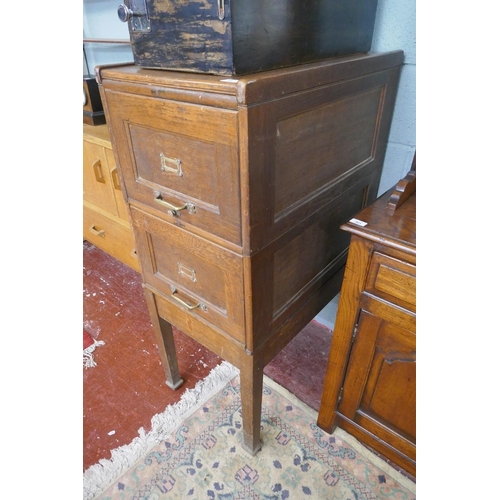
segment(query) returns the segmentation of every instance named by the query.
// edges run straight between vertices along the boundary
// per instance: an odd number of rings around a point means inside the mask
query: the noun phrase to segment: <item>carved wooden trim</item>
[[[386,206],[386,213],[392,215],[412,194],[416,192],[416,153],[415,153],[410,171],[408,173],[405,177],[398,182],[394,189]]]

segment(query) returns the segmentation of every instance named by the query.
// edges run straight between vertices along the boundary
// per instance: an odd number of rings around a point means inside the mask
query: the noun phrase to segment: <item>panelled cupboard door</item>
[[[118,171],[114,157],[112,149],[106,149],[105,152],[108,165],[111,182],[113,190],[117,213],[119,217],[128,223],[130,223],[126,201],[121,188]]]
[[[399,450],[412,460],[416,460],[416,338],[415,333],[363,310],[361,312],[342,390],[342,397],[338,409],[338,413],[365,429],[376,437]]]
[[[84,200],[113,215],[118,215],[113,191],[112,180],[109,169],[107,151],[104,147],[88,141],[83,141],[83,182]]]

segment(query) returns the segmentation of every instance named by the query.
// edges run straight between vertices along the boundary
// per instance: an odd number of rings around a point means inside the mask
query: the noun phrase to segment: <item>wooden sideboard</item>
[[[177,363],[171,327],[173,325],[240,369],[244,448],[254,455],[260,447],[261,402],[264,366],[339,292],[347,254],[348,238],[338,226],[376,198],[402,62],[402,51],[354,56],[250,75],[241,78],[147,69],[128,64],[96,68],[119,174],[133,224],[146,295],[169,386],[176,389],[182,382]]]
[[[83,236],[88,241],[132,268],[140,272],[140,267],[135,248],[135,244],[127,207],[122,193],[114,158],[108,128],[106,124],[96,126],[83,124]]]
[[[342,287],[318,420],[318,426],[331,433],[337,425],[416,478],[416,176],[413,170],[399,184],[340,228],[352,235],[345,274]]]

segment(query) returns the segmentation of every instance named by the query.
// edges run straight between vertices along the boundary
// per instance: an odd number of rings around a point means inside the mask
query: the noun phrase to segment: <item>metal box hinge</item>
[[[222,21],[225,17],[225,6],[224,1],[226,0],[218,0],[218,19]]]

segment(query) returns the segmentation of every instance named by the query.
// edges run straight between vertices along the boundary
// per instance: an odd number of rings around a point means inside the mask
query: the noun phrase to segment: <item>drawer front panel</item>
[[[210,323],[224,330],[238,341],[244,342],[243,285],[243,274],[241,257],[182,229],[167,223],[161,219],[131,206],[131,214],[136,231],[136,236],[145,282],[158,290],[181,309]]]
[[[237,244],[241,243],[239,177],[237,147],[237,121],[235,112],[215,108],[108,91],[107,100],[110,117],[113,123],[114,136],[128,197],[139,201],[165,213],[167,221],[174,217]]]
[[[140,273],[140,267],[135,248],[135,242],[131,228],[123,224],[111,219],[100,213],[84,205],[83,210],[83,235],[85,239],[96,246],[119,260]]]
[[[375,252],[373,256],[368,276],[365,291],[414,312],[416,312],[416,266],[407,263],[387,256],[379,253]]]

